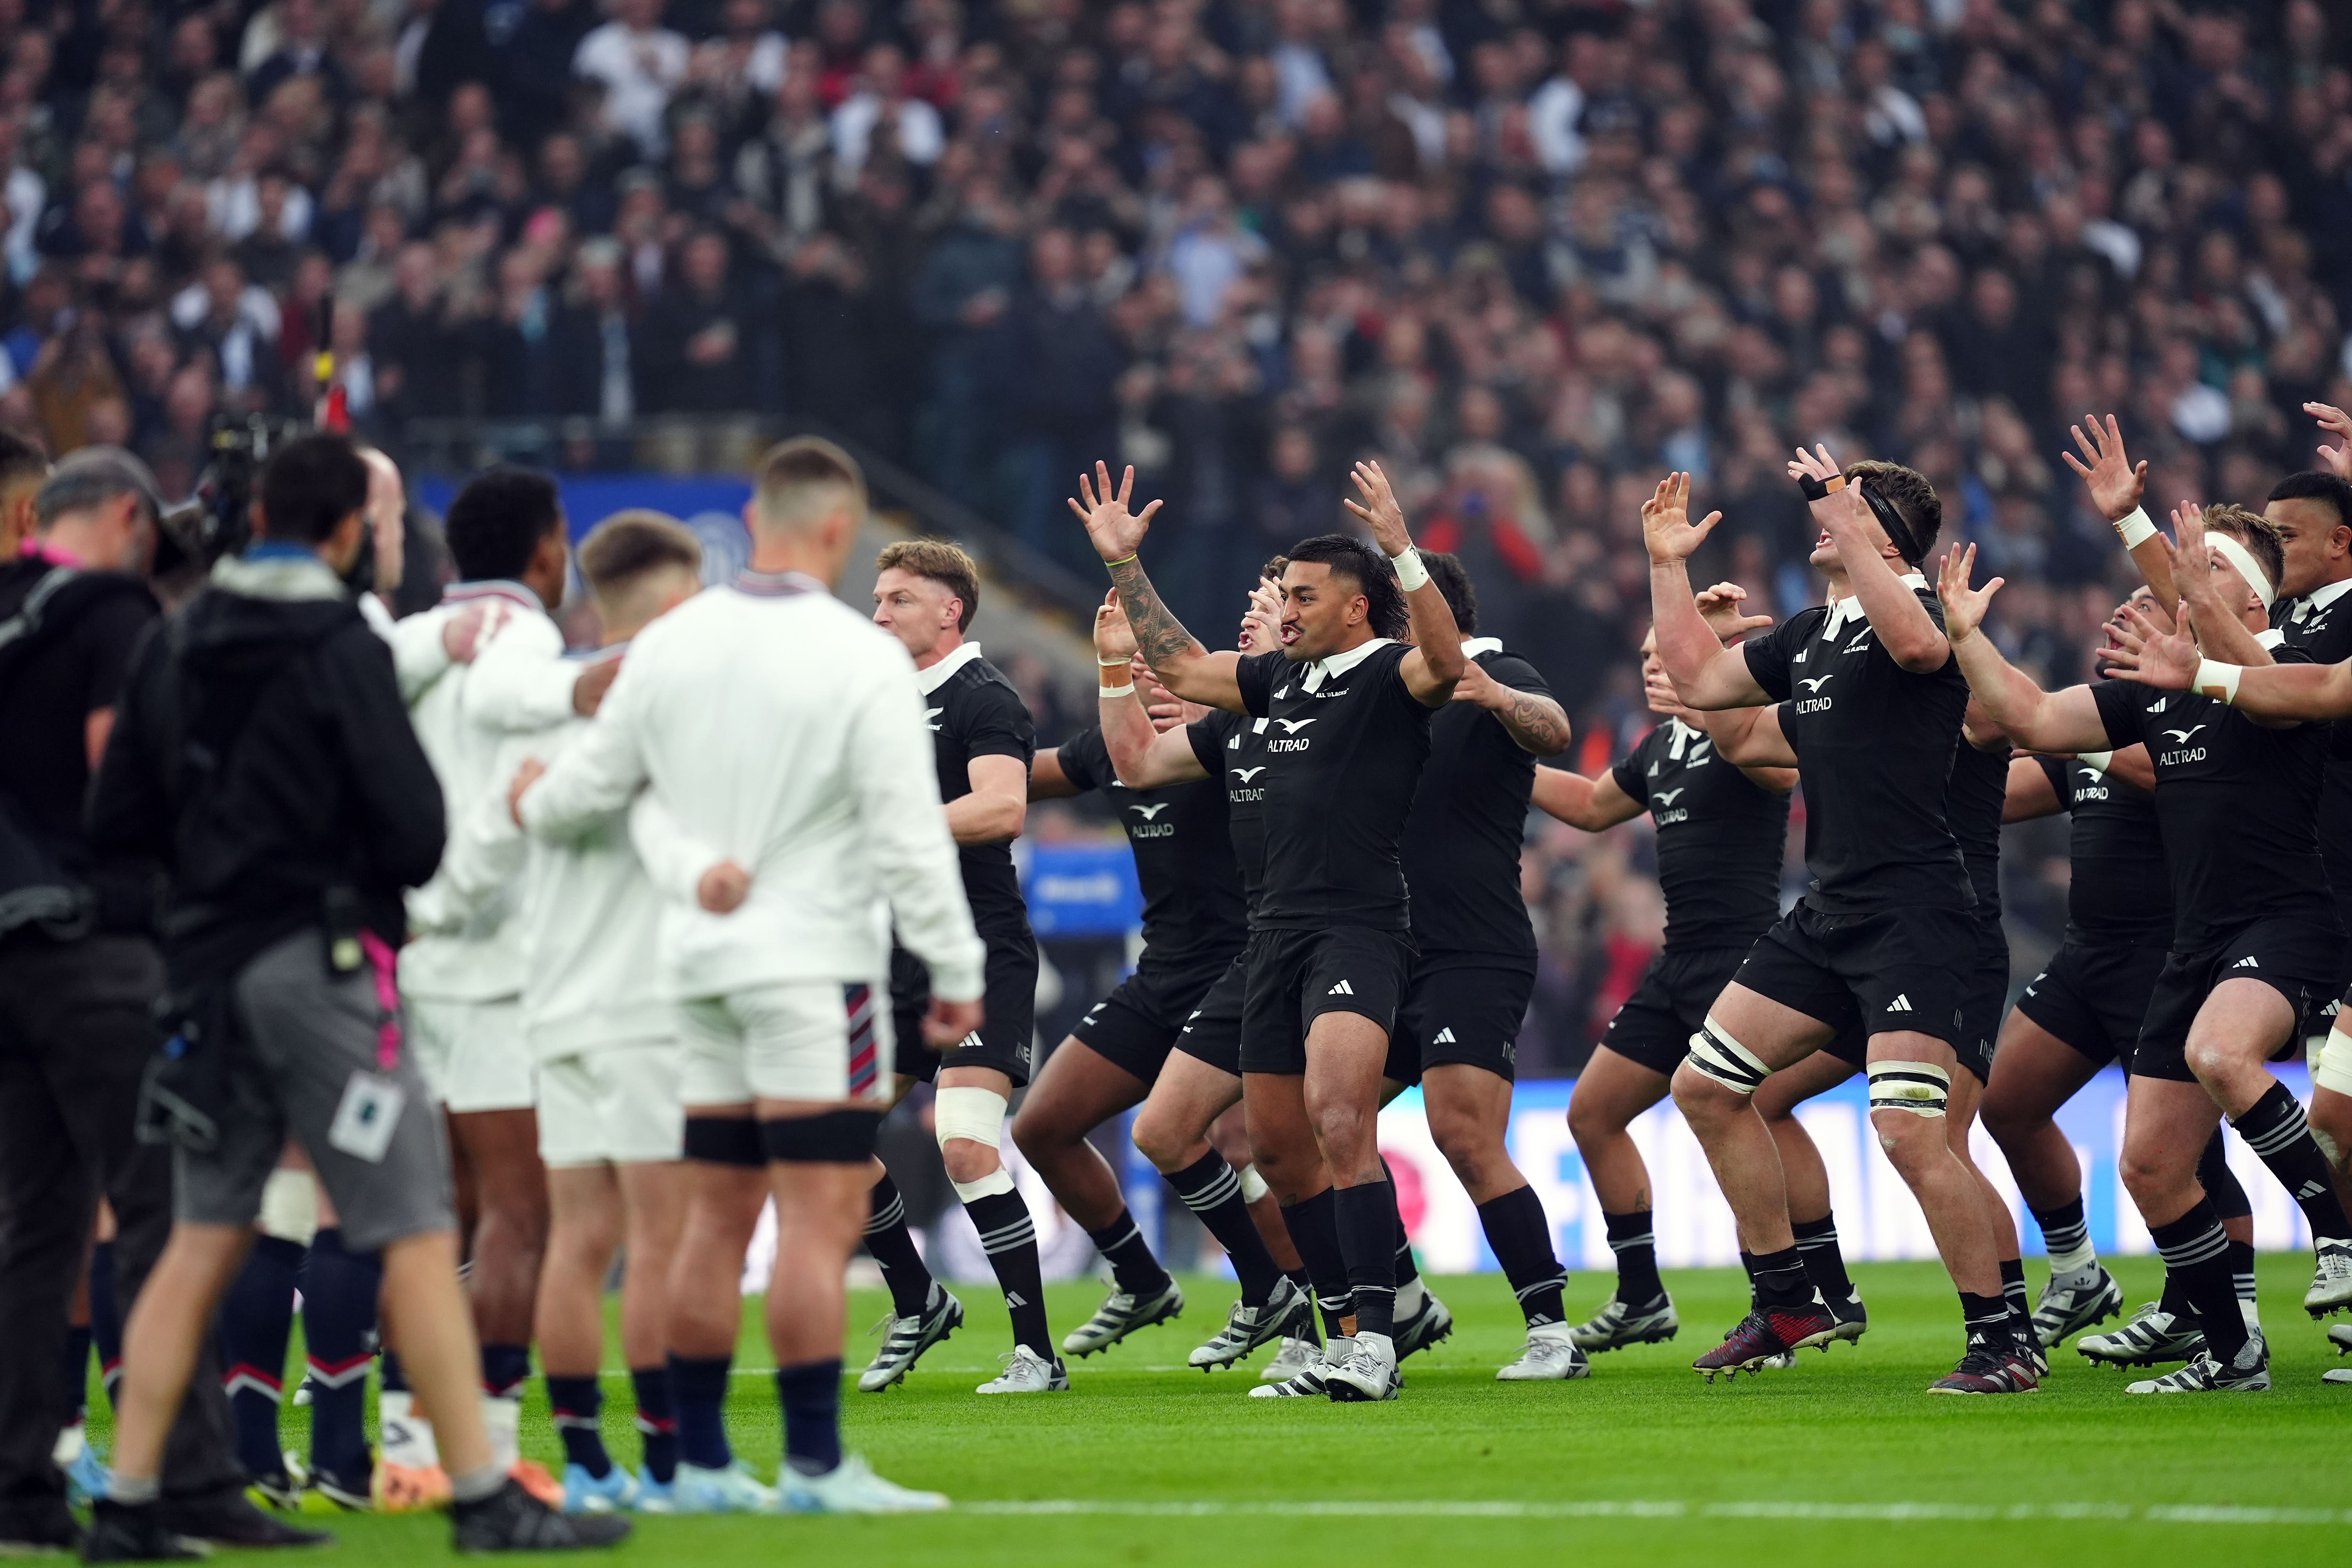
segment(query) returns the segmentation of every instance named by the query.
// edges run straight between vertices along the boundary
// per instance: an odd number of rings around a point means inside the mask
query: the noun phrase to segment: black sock
[[[221,1304],[218,1318],[225,1382],[232,1412],[236,1459],[251,1476],[282,1476],[286,1468],[278,1438],[278,1419],[297,1278],[304,1249],[292,1240],[267,1236],[259,1237]]]
[[[1549,1221],[1531,1186],[1521,1186],[1476,1207],[1490,1248],[1512,1287],[1529,1329],[1564,1321],[1563,1290],[1565,1276],[1555,1252]]]
[[[2158,1310],[2194,1323],[2199,1310],[2188,1293],[2186,1282],[2168,1267],[2158,1303]]]
[[[1738,1259],[1749,1283],[1751,1310],[1759,1309],[1762,1304],[1757,1280],[1757,1255],[1743,1248],[1738,1252]]]
[[[1645,1209],[1620,1214],[1603,1214],[1608,1243],[1615,1258],[1618,1280],[1615,1299],[1628,1306],[1645,1306],[1664,1293],[1655,1257],[1653,1210]],[[1749,1254],[1741,1253],[1743,1266],[1750,1262]]]
[[[530,1375],[530,1349],[528,1344],[502,1344],[484,1343],[479,1347],[483,1390],[493,1397],[507,1398],[519,1397],[522,1385]]]
[[[2242,1242],[2232,1239],[2227,1242],[2226,1258],[2231,1271],[2234,1292],[2242,1305],[2257,1301],[2257,1282],[2255,1269],[2255,1250],[2251,1242]]]
[[[1848,1300],[1854,1292],[1843,1262],[1833,1215],[1826,1215],[1818,1220],[1792,1222],[1792,1232],[1808,1277],[1825,1302]]]
[[[2336,1190],[2332,1170],[2310,1131],[2303,1107],[2284,1083],[2276,1083],[2232,1125],[2302,1208],[2315,1239],[2352,1239],[2352,1230]]]
[[[1268,1300],[1280,1275],[1242,1196],[1240,1180],[1223,1155],[1213,1149],[1200,1160],[1163,1179],[1224,1249],[1241,1284],[1244,1302],[1255,1307]]]
[[[382,1393],[400,1392],[412,1392],[404,1375],[404,1369],[396,1351],[387,1348],[382,1353],[379,1369],[380,1387]]]
[[[1393,1333],[1396,1215],[1392,1184],[1383,1181],[1334,1190],[1335,1224],[1341,1254],[1344,1258],[1358,1333],[1388,1336]]]
[[[1110,1264],[1118,1290],[1141,1299],[1160,1292],[1171,1282],[1169,1275],[1153,1253],[1127,1208],[1123,1206],[1114,1220],[1103,1228],[1087,1232],[1098,1252]]]
[[[731,1356],[688,1358],[672,1354],[668,1361],[669,1383],[676,1404],[679,1459],[702,1468],[725,1468],[733,1459],[725,1428],[723,1408],[729,1388]]]
[[[311,1469],[354,1491],[367,1490],[371,1471],[365,1414],[366,1376],[375,1342],[382,1279],[381,1254],[350,1252],[338,1226],[317,1231],[302,1275],[303,1312],[309,1378],[312,1385],[311,1425]]]
[[[1793,1246],[1773,1253],[1753,1255],[1749,1269],[1756,1308],[1766,1310],[1802,1310],[1812,1305],[1816,1290],[1807,1275],[1800,1249]]]
[[[86,1413],[87,1404],[86,1391],[92,1341],[91,1331],[88,1324],[69,1326],[60,1367],[64,1385],[74,1421],[80,1421]]]
[[[963,1204],[977,1229],[1007,1302],[1014,1342],[1051,1363],[1056,1358],[1045,1308],[1041,1262],[1033,1217],[1018,1191],[1009,1191],[970,1199]]]
[[[2218,1217],[2224,1219],[2252,1217],[2252,1200],[2231,1168],[2227,1156],[2225,1129],[2218,1124],[2198,1163],[2198,1181],[2213,1205]]]
[[[678,1426],[667,1365],[657,1365],[630,1371],[636,1409],[635,1426],[641,1438],[644,1473],[661,1485],[668,1485],[674,1479],[678,1458]]]
[[[1418,1267],[1396,1198],[1397,1190],[1392,1174],[1384,1157],[1381,1161],[1392,1210],[1396,1215],[1395,1242],[1392,1273],[1392,1286],[1399,1290],[1419,1279]]]
[[[1963,1290],[1958,1292],[1963,1314],[1965,1334],[1970,1343],[1997,1342],[2011,1338],[2011,1319],[2009,1304],[2005,1296],[1984,1297]]]
[[[843,1459],[839,1436],[839,1400],[842,1362],[836,1359],[781,1367],[774,1373],[783,1416],[785,1465],[804,1476],[823,1475],[837,1467]]]
[[[2200,1200],[2186,1215],[2168,1224],[2150,1227],[2151,1235],[2170,1275],[2180,1279],[2183,1294],[2196,1306],[2210,1354],[2226,1367],[2249,1337],[2238,1303],[2228,1252],[2228,1240],[2208,1198]]]
[[[560,1376],[550,1373],[544,1376],[552,1421],[564,1449],[567,1462],[583,1468],[593,1478],[601,1479],[612,1473],[612,1462],[601,1436],[602,1391],[597,1376]]]
[[[863,1237],[867,1251],[878,1266],[893,1299],[895,1315],[901,1317],[919,1316],[929,1305],[934,1282],[908,1231],[903,1197],[892,1178],[886,1173],[870,1191],[870,1217]]]
[[[2038,1344],[2032,1324],[2032,1307],[2028,1295],[2022,1258],[2000,1259],[1999,1266],[2004,1298],[2009,1306],[2011,1330],[2020,1342]]]
[[[2088,1245],[2087,1226],[2083,1200],[2079,1195],[2066,1204],[2045,1210],[2035,1208],[2031,1211],[2042,1233],[2046,1252],[2053,1258],[2074,1254]]]
[[[1343,1332],[1340,1320],[1353,1310],[1347,1262],[1339,1246],[1335,1190],[1328,1188],[1297,1205],[1284,1205],[1281,1211],[1290,1236],[1307,1270],[1323,1321],[1326,1338],[1337,1338]]]
[[[94,1245],[88,1273],[91,1342],[100,1362],[102,1385],[110,1404],[115,1396],[120,1373],[121,1344],[121,1319],[115,1294],[113,1243],[102,1240]]]

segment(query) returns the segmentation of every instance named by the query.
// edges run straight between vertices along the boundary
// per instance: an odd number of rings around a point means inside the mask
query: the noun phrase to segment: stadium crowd
[[[1423,536],[1471,565],[1494,627],[1548,675],[1596,763],[1647,726],[1632,652],[1648,611],[1637,510],[1659,468],[1685,468],[1730,519],[1705,565],[1781,616],[1815,600],[1804,518],[1780,469],[1799,439],[1914,464],[1948,500],[1953,531],[2011,580],[1990,629],[2022,668],[2068,679],[2114,598],[2114,552],[2057,458],[2070,417],[2114,408],[2140,434],[2154,498],[2252,500],[2312,454],[2305,400],[2352,405],[2352,26],[2315,0],[2202,9],[2161,0],[1410,0],[909,1],[789,0],[269,0],[267,5],[0,0],[0,170],[7,203],[0,420],[56,451],[121,441],[184,490],[218,413],[308,409],[322,322],[358,429],[399,453],[415,419],[795,413],[823,418],[1075,566],[1093,570],[1062,501],[1082,459],[1116,450],[1167,500],[1167,597],[1196,625],[1222,626],[1261,557],[1329,525],[1349,463],[1377,452]],[[1528,856],[1569,1054],[1656,917],[1641,847],[1560,832]],[[573,466],[638,460],[628,442],[578,437],[534,454]]]

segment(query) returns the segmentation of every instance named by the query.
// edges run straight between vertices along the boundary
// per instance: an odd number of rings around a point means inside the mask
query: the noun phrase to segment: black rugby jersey
[[[1977,900],[1977,918],[1997,922],[2000,917],[2000,859],[2001,826],[2011,748],[2004,742],[1996,751],[1982,751],[1969,743],[1964,732],[1956,749],[1947,791],[1947,815]]]
[[[1520,885],[1520,854],[1537,763],[1493,713],[1472,704],[1451,702],[1433,714],[1429,753],[1407,821],[1402,854],[1414,941],[1424,954],[1474,952],[1495,962],[1534,965],[1537,946]],[[1477,638],[1463,645],[1496,684],[1549,697],[1549,687],[1532,664],[1503,650],[1497,639]]]
[[[2282,635],[2284,646],[2303,651],[2315,664],[2336,664],[2352,657],[2352,578],[2322,587],[2294,601],[2283,601],[2273,610],[2273,623]],[[2338,898],[2352,898],[2352,721],[2338,721],[2324,726],[2331,737],[2319,813],[2319,837],[2323,858],[2333,889]]]
[[[1740,645],[1751,675],[1770,698],[1781,701],[1780,726],[1796,754],[1806,803],[1806,857],[1813,879],[1804,901],[1824,914],[1852,914],[1906,907],[1969,909],[1974,898],[1946,812],[1946,794],[1969,691],[1955,658],[1929,675],[1906,672],[1885,650],[1853,598],[1801,612],[1770,632]],[[1941,605],[1916,573],[1904,578],[1940,628]]]
[[[971,794],[968,764],[974,756],[1002,755],[1019,759],[1025,773],[1034,759],[1034,724],[1016,689],[997,668],[982,658],[979,644],[965,643],[916,677],[935,748],[939,792],[943,805]],[[1009,843],[958,846],[965,889],[976,927],[982,938],[1028,933],[1025,906]]]
[[[2157,810],[2171,878],[2175,917],[2173,946],[2183,952],[2211,946],[2251,921],[2273,917],[2306,919],[2333,931],[2338,924],[2318,846],[2316,821],[2328,739],[2322,726],[2269,730],[2212,699],[2115,680],[2093,686],[2094,698],[2112,748],[2145,742],[2155,765]],[[2278,664],[2310,662],[2300,650],[2280,647],[2272,651]]]
[[[1265,847],[1266,734],[1271,722],[1219,709],[1187,726],[1187,738],[1197,760],[1212,780],[1221,780],[1225,793],[1227,826],[1233,858],[1237,867],[1242,895],[1251,921],[1255,923],[1265,879]]]
[[[1299,663],[1280,651],[1241,658],[1235,675],[1249,714],[1266,719],[1265,879],[1256,922],[1263,927],[1313,929],[1341,924],[1405,931],[1411,921],[1399,844],[1430,744],[1432,712],[1414,698],[1399,674],[1408,646],[1377,638],[1324,660]]]
[[[2071,820],[2067,940],[2100,946],[2143,945],[2168,941],[2174,920],[2172,891],[2156,803],[2152,797],[2125,784],[2084,760],[2040,757],[2036,760]]]
[[[1664,946],[1670,950],[1745,946],[1778,918],[1790,797],[1765,788],[1717,752],[1711,736],[1672,717],[1654,728],[1612,772],[1619,789],[1649,811],[1654,825],[1659,879],[1666,910]]]
[[[1058,747],[1057,755],[1064,775],[1081,790],[1102,790],[1118,813],[1131,846],[1144,902],[1142,968],[1169,968],[1226,963],[1246,940],[1246,910],[1228,830],[1225,790],[1213,779],[1139,791],[1128,789],[1116,777],[1099,727],[1089,727]]]

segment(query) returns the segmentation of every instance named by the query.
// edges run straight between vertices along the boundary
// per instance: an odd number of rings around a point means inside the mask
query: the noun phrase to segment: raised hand
[[[1721,512],[1710,512],[1696,525],[1687,521],[1687,508],[1691,479],[1687,472],[1675,472],[1661,480],[1652,499],[1643,504],[1642,520],[1644,542],[1653,563],[1662,564],[1685,560],[1697,549],[1721,518]]]
[[[1390,483],[1377,460],[1368,459],[1355,464],[1350,476],[1364,503],[1343,498],[1342,505],[1367,526],[1381,552],[1393,559],[1412,546],[1403,514]]]
[[[1135,555],[1161,501],[1154,500],[1138,515],[1128,510],[1134,476],[1132,465],[1127,467],[1116,494],[1112,489],[1108,465],[1098,460],[1094,476],[1079,475],[1079,497],[1066,502],[1084,525],[1101,559],[1108,563],[1124,561]]]
[[[2083,424],[2070,426],[2071,433],[2087,463],[2072,452],[2061,452],[2064,462],[2084,481],[2093,503],[2110,522],[2122,521],[2139,506],[2148,468],[2145,459],[2134,466],[2126,456],[2116,418],[2110,414],[2103,427],[2097,416],[2087,416]]]
[[[2174,542],[2170,551],[2175,587],[2182,601],[2193,608],[2217,605],[2210,566],[2210,553],[2206,542],[2201,508],[2193,501],[2185,500],[2169,514],[2174,531]]]
[[[1241,622],[1240,651],[1245,655],[1276,651],[1280,647],[1280,627],[1283,605],[1281,586],[1272,579],[1262,577],[1250,595],[1250,605]]]
[[[1774,619],[1769,616],[1747,616],[1740,613],[1740,606],[1748,595],[1744,586],[1726,582],[1715,584],[1696,594],[1694,602],[1703,619],[1720,640],[1727,642],[1748,632],[1771,626]]]
[[[2163,689],[2189,690],[2200,658],[2193,639],[2184,632],[2168,630],[2135,605],[2126,605],[2121,612],[2120,624],[2116,629],[2117,647],[2100,650],[2099,657],[2115,677]]]
[[[1937,593],[1944,610],[1945,635],[1955,647],[1978,631],[1988,605],[2005,580],[1996,575],[1980,588],[1973,589],[1969,585],[1976,551],[1974,545],[1950,550],[1942,560]]]
[[[2352,416],[2344,410],[2323,403],[2310,402],[2304,405],[2304,411],[2315,417],[2323,433],[2335,436],[2338,444],[2332,447],[2322,442],[2316,448],[2316,455],[2323,466],[2339,479],[2352,482]]]
[[[1104,603],[1097,608],[1093,634],[1098,662],[1106,667],[1126,662],[1136,656],[1138,644],[1115,589],[1107,594]]]

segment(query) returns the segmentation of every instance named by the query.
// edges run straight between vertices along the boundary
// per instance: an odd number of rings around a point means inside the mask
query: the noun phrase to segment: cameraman
[[[402,1047],[388,941],[403,931],[402,889],[428,879],[441,853],[445,827],[439,787],[410,727],[388,651],[345,595],[340,576],[364,545],[368,469],[347,438],[321,433],[286,442],[263,468],[252,520],[257,543],[213,569],[213,584],[146,641],[131,672],[90,807],[93,836],[102,847],[163,860],[169,875],[164,950],[179,1053],[161,1059],[142,1113],[169,1122],[175,1142],[176,1216],[168,1247],[126,1325],[112,1489],[95,1507],[86,1556],[93,1562],[169,1558],[187,1553],[156,1500],[163,1436],[184,1395],[219,1298],[250,1246],[262,1188],[289,1132],[306,1150],[353,1251],[382,1249],[385,1322],[440,1437],[452,1483],[455,1539],[462,1550],[550,1549],[609,1543],[628,1533],[625,1521],[555,1515],[495,1467],[475,1397],[476,1344],[458,1279],[447,1154],[413,1057]]]
[[[150,1011],[164,977],[152,941],[152,875],[96,851],[84,826],[83,805],[135,645],[160,613],[145,578],[156,546],[159,508],[152,477],[140,461],[117,448],[89,448],[69,457],[37,486],[30,537],[0,565],[0,1549],[72,1545],[79,1535],[50,1448],[73,1396],[58,1384],[70,1307],[102,1191],[118,1216],[118,1290],[129,1301],[162,1251],[170,1224],[172,1168],[163,1151],[134,1142],[138,1083],[156,1042]],[[227,1406],[208,1352],[202,1386],[175,1426],[164,1471],[174,1528],[203,1539],[244,1545],[284,1544],[309,1537],[269,1520],[243,1499],[244,1476],[231,1457]],[[12,489],[23,478],[24,454],[10,451]]]

